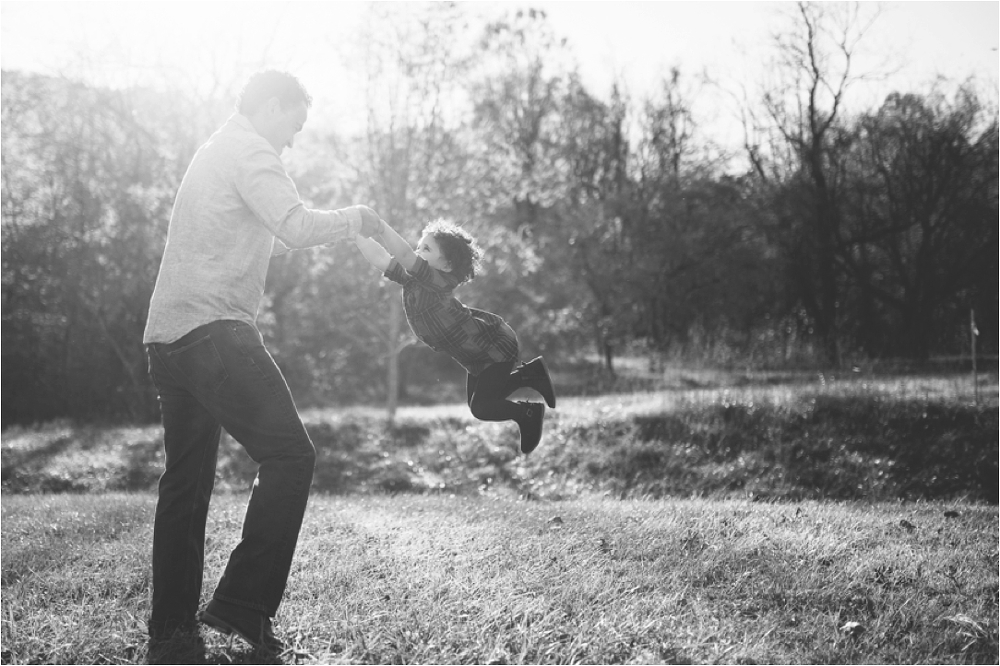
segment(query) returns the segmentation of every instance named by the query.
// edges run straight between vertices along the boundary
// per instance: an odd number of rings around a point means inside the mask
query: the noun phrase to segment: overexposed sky
[[[794,10],[794,2],[547,2],[533,3],[545,10],[555,25],[576,43],[579,57],[589,70],[603,74],[610,62],[628,68],[635,79],[645,85],[665,65],[680,64],[686,70],[707,66],[722,73],[739,58],[743,48],[758,49],[766,45],[772,32],[780,26],[775,15],[779,10]],[[860,3],[863,14],[882,9],[866,40],[866,48],[879,53],[896,54],[904,75],[918,81],[939,74],[962,78],[974,73],[997,76],[1000,23],[1000,2],[911,1],[907,2]]]
[[[242,32],[244,54],[258,56],[269,50],[271,58],[309,58],[309,53],[348,36],[361,18],[364,2],[139,2],[52,2],[0,1],[0,64],[5,68],[50,70],[62,68],[83,49],[110,54],[118,47],[123,55],[160,50],[163,58],[187,65],[206,65],[184,60],[188,56],[196,56],[213,34]],[[737,54],[735,45],[760,45],[775,27],[774,10],[792,7],[790,2],[685,1],[681,2],[587,1],[524,2],[463,2],[468,10],[488,14],[524,7],[543,8],[557,33],[568,38],[586,72],[595,81],[608,81],[615,68],[624,69],[636,79],[648,79],[667,66],[678,64],[689,70],[705,65],[722,67]],[[941,73],[955,77],[975,73],[997,75],[1000,2],[912,1],[905,2],[861,3],[865,9],[882,8],[882,15],[871,32],[872,43],[898,52],[913,75]]]
[[[350,103],[361,95],[343,59],[364,14],[364,2],[25,2],[4,1],[0,3],[0,67],[86,77],[110,85],[158,79],[206,90],[227,85],[263,65],[291,70],[299,76],[318,100],[312,115],[347,116],[357,112]],[[691,80],[703,74],[722,84],[749,84],[761,75],[772,35],[783,25],[778,13],[795,9],[790,2],[466,2],[463,9],[486,17],[525,7],[543,8],[555,33],[567,38],[590,91],[605,98],[615,77],[625,81],[634,96],[649,94],[674,65]],[[858,93],[866,96],[861,104],[874,105],[892,90],[926,91],[937,75],[958,81],[974,75],[991,95],[997,94],[1000,2],[909,2],[861,3],[862,14],[881,13],[864,40],[855,69],[889,74]],[[721,115],[723,104],[710,103]]]

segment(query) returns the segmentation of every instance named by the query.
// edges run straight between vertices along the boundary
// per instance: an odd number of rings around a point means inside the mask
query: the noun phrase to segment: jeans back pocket
[[[190,383],[192,392],[205,391],[215,394],[229,376],[221,357],[210,335],[208,335],[177,349],[167,352],[168,358]]]

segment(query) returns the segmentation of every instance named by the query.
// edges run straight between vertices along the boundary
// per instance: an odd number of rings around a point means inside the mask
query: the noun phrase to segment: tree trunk
[[[387,370],[387,396],[386,401],[387,419],[389,426],[393,424],[398,405],[400,383],[399,358],[401,347],[400,341],[401,335],[403,314],[401,301],[397,298],[391,298],[388,321]]]

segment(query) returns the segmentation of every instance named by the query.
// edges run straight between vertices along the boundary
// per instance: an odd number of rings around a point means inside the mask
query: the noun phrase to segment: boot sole
[[[280,654],[284,647],[273,646],[269,646],[257,640],[252,638],[235,626],[225,620],[206,611],[202,611],[199,615],[199,621],[209,627],[228,635],[235,634],[241,638],[256,649],[274,655]]]
[[[539,419],[539,440],[532,446],[526,450],[523,446],[523,440],[519,446],[519,450],[523,455],[527,455],[536,450],[541,442],[542,433],[541,430],[544,424],[545,406],[540,403],[536,403],[541,412],[541,416]]]
[[[547,405],[550,409],[554,409],[556,406],[556,398],[554,388],[549,373],[548,369],[543,359],[539,357],[544,379],[546,384],[547,392],[540,392]]]

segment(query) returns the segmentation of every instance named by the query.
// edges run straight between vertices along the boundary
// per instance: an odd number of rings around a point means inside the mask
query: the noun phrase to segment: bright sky
[[[349,42],[363,15],[363,2],[22,2],[0,1],[0,67],[88,77],[105,83],[130,82],[152,75],[207,90],[217,83],[224,86],[265,64],[296,72],[317,99],[311,115],[343,115],[359,94],[337,51]],[[647,94],[673,65],[692,79],[702,72],[723,83],[752,81],[760,75],[770,37],[782,25],[778,12],[795,9],[789,2],[467,2],[464,9],[488,15],[527,6],[544,9],[556,34],[567,37],[591,92],[604,98],[615,75],[623,77],[635,95]],[[975,75],[987,93],[997,97],[1000,2],[912,2],[862,3],[862,13],[883,10],[866,38],[857,70],[895,71],[887,79],[871,84],[866,103],[874,105],[891,90],[907,89],[923,92],[938,74],[959,81]]]

